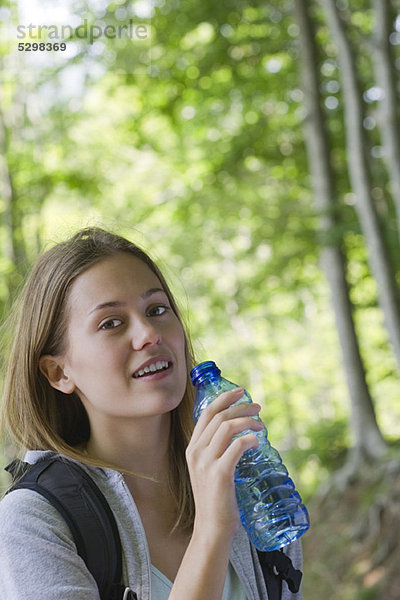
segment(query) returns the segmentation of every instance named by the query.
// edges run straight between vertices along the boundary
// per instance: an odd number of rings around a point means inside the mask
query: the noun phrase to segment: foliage
[[[2,178],[10,174],[13,191],[13,231],[7,223],[7,197],[1,197],[0,309],[4,317],[28,267],[42,248],[93,222],[111,227],[143,244],[166,272],[188,322],[199,360],[211,358],[218,362],[227,378],[247,386],[256,400],[264,404],[263,413],[273,445],[282,452],[306,498],[343,463],[345,452],[352,442],[348,429],[350,412],[327,284],[320,271],[319,258],[322,242],[311,192],[302,129],[304,114],[298,72],[298,33],[290,1],[225,0],[220,2],[184,0],[156,1],[153,14],[143,19],[151,28],[151,44],[141,47],[138,41],[104,38],[93,43],[73,37],[68,58],[50,54],[43,63],[38,55],[28,57],[16,51],[15,27],[20,18],[17,0],[0,3],[0,16],[10,23],[1,45],[1,107],[7,144],[3,146]],[[338,187],[338,229],[331,235],[343,238],[359,339],[380,426],[387,439],[399,437],[398,377],[376,297],[376,286],[367,265],[365,244],[356,216],[346,165],[342,96],[335,48],[318,2],[310,6],[317,31],[321,95],[332,145],[332,159]],[[375,16],[367,0],[343,0],[339,3],[357,52],[357,63],[364,96],[365,121],[374,197],[383,220],[398,276],[400,271],[399,245],[388,178],[383,162],[376,114],[379,98],[372,75],[370,41]],[[64,3],[77,18],[112,24],[123,23],[139,3],[120,0],[99,2],[78,0]],[[398,56],[399,17],[393,19],[393,49]],[[17,241],[18,257],[9,252],[12,236]],[[400,64],[397,56],[395,64],[397,78]],[[41,2],[47,11],[53,3]]]
[[[267,400],[266,418],[283,442],[288,425],[292,442],[314,446],[319,434],[312,415],[317,410],[326,424],[333,418],[333,428],[347,418],[346,393],[341,379],[337,346],[325,288],[318,264],[317,218],[311,200],[303,140],[301,98],[297,69],[298,46],[290,2],[254,3],[250,1],[196,4],[189,1],[158,4],[152,18],[151,69],[147,77],[126,67],[127,46],[102,39],[94,61],[105,69],[93,76],[93,45],[83,44],[71,64],[34,68],[35,76],[23,82],[17,79],[9,58],[16,54],[12,39],[3,50],[3,110],[8,128],[8,169],[12,175],[17,210],[16,229],[26,257],[16,268],[23,274],[44,241],[56,241],[80,225],[96,221],[114,226],[140,240],[167,269],[184,307],[190,306],[188,317],[200,359],[211,352],[231,376],[251,387],[254,395]],[[373,392],[385,408],[380,419],[389,435],[396,434],[392,418],[384,420],[386,410],[395,415],[396,374],[376,304],[376,291],[368,269],[345,167],[340,91],[335,51],[317,5],[313,8],[321,51],[322,97],[329,119],[342,198],[340,227],[345,236],[352,293]],[[356,40],[365,47],[372,28],[372,15],[361,1],[354,10],[347,8]],[[118,8],[128,10],[130,2],[109,3],[105,14],[93,3],[78,2],[70,8],[82,17],[115,22]],[[71,91],[62,83],[73,66],[79,68],[87,84]],[[360,73],[367,89],[372,83],[367,52],[360,54]],[[381,199],[389,223],[391,211],[387,190],[376,186],[376,197]],[[371,156],[377,180],[386,180],[380,161]],[[13,268],[4,255],[3,274]],[[335,463],[324,458],[320,464],[333,468]],[[2,303],[7,302],[7,289],[2,288]],[[368,334],[364,336],[363,321],[369,321]],[[323,456],[323,448],[317,444],[316,455]],[[3,241],[9,233],[2,227]]]

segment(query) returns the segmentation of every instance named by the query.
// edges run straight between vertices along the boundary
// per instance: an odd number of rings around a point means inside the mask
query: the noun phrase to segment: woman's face
[[[68,300],[67,350],[62,357],[65,391],[75,391],[81,399],[91,420],[100,414],[104,417],[138,418],[164,414],[175,408],[181,401],[185,391],[187,375],[185,355],[185,341],[182,325],[173,311],[159,280],[146,264],[134,256],[122,252],[97,263],[79,276],[72,285]]]

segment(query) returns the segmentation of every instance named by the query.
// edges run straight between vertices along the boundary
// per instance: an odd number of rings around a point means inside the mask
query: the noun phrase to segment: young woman
[[[192,351],[171,292],[157,266],[142,250],[128,240],[97,228],[84,230],[43,254],[32,271],[22,295],[6,377],[2,419],[31,464],[52,452],[82,464],[108,500],[117,521],[123,549],[123,581],[143,600],[259,600],[268,598],[257,556],[240,524],[234,489],[234,467],[245,450],[257,446],[257,438],[251,433],[232,440],[232,436],[245,430],[257,431],[262,425],[252,417],[260,411],[258,404],[242,404],[232,407],[238,392],[225,392],[205,410],[194,429],[192,423],[193,394],[189,373],[193,365]],[[0,598],[22,600],[29,597],[44,600],[99,600],[96,584],[76,550],[72,535],[58,511],[43,497],[32,490],[14,490],[0,501]],[[298,568],[301,561],[300,544],[296,542],[285,549]],[[291,594],[284,583],[283,600],[300,600],[301,593]]]

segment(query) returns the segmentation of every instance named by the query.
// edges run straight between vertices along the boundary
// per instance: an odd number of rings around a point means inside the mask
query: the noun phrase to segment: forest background
[[[86,225],[107,226],[144,246],[165,270],[188,322],[198,359],[215,359],[226,377],[247,387],[262,407],[271,442],[281,452],[310,511],[312,527],[304,537],[304,599],[393,600],[398,597],[400,466],[399,458],[400,286],[400,136],[398,108],[400,61],[400,2],[383,0],[277,0],[273,1],[117,0],[1,0],[0,5],[1,35],[0,162],[0,309],[3,322],[29,268],[40,251]],[[12,449],[4,444],[1,462],[6,465]]]

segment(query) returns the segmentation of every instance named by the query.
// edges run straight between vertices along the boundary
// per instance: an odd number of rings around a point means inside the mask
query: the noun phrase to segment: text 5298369
[[[18,51],[32,52],[39,51],[43,52],[46,51],[66,51],[66,43],[62,42],[63,43],[51,43],[47,42],[47,43],[41,42],[43,43],[20,42],[18,45]]]

